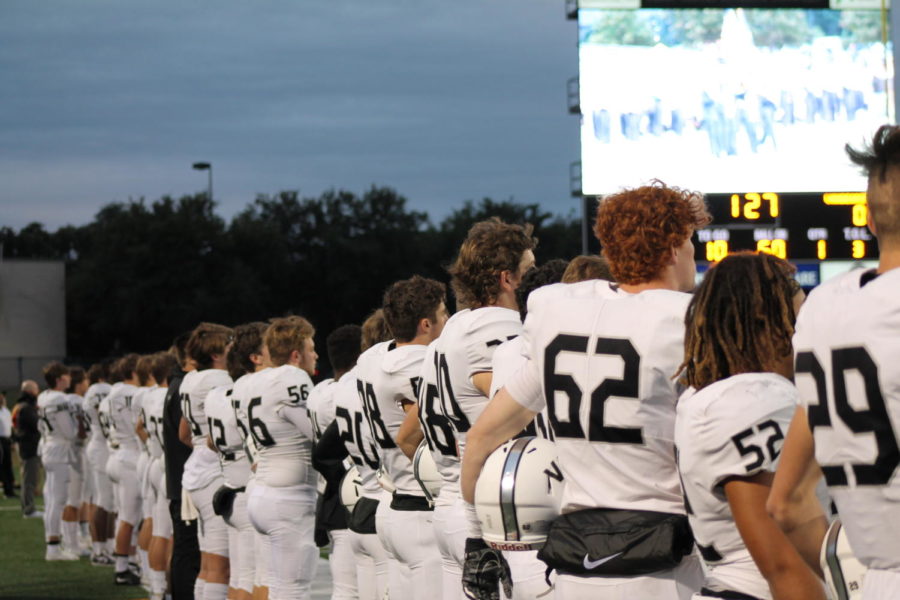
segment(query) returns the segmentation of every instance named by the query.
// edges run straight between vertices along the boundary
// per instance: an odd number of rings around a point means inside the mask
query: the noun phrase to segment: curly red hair
[[[667,186],[658,180],[649,185],[623,191],[606,197],[599,203],[594,231],[602,246],[602,252],[616,281],[620,283],[634,285],[651,281],[659,275],[667,263],[672,249],[682,244],[695,230],[708,224],[711,220],[701,194]]]

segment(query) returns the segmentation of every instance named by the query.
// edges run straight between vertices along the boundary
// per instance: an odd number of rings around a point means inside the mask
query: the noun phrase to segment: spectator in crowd
[[[39,476],[40,462],[37,451],[40,435],[38,428],[37,396],[40,390],[37,383],[32,380],[26,380],[22,382],[21,393],[15,408],[14,429],[21,459],[22,479],[22,490],[21,501],[23,516],[27,518],[43,518],[43,513],[35,508],[35,492]]]
[[[3,486],[6,498],[17,498],[14,489],[14,481],[12,469],[11,443],[12,429],[12,416],[6,404],[6,398],[4,394],[0,393],[0,480]]]

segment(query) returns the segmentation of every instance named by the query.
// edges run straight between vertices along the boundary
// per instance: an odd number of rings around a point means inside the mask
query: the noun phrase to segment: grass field
[[[23,519],[18,500],[2,498],[0,502],[0,598],[7,600],[121,600],[147,598],[148,594],[142,587],[113,586],[113,569],[109,567],[93,567],[86,558],[76,562],[45,562],[44,557],[45,549],[42,519]]]

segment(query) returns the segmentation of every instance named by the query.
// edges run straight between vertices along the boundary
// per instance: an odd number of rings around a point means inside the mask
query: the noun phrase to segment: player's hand
[[[512,581],[509,567],[501,552],[488,547],[483,540],[476,538],[467,538],[465,546],[465,558],[462,577],[463,589],[466,597],[471,600],[500,600],[500,586],[502,585],[506,597],[512,598]]]

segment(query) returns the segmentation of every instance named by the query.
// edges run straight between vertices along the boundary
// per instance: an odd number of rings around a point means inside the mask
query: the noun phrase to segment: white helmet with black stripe
[[[414,476],[430,505],[434,506],[434,500],[439,494],[442,484],[442,480],[433,457],[428,446],[427,441],[423,439],[417,448],[413,460],[413,470]]]
[[[511,440],[495,450],[486,461],[476,484],[475,497],[475,507],[482,529],[483,539],[490,547],[500,550],[531,550],[539,548],[545,543],[551,522],[559,515],[560,500],[564,483],[562,473],[558,465],[556,447],[548,440],[531,437],[524,437]]]
[[[859,562],[853,554],[839,518],[835,518],[827,530],[820,555],[820,561],[831,596],[835,600],[862,600],[862,585],[867,568]]]
[[[340,486],[340,498],[342,503],[351,514],[356,503],[361,496],[362,488],[362,481],[359,472],[355,466],[351,466],[346,472],[343,477]]]

